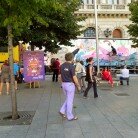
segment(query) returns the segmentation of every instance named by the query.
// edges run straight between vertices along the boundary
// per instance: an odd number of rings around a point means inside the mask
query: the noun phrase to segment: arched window
[[[91,27],[90,27],[86,29],[84,33],[84,37],[95,37],[96,32],[95,34],[95,28]]]
[[[120,29],[115,29],[113,32],[113,38],[122,38],[122,33]]]

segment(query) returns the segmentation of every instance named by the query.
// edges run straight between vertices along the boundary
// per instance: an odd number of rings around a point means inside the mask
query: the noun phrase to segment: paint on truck
[[[135,65],[136,51],[136,49],[135,48],[131,48],[132,42],[131,40],[126,39],[122,40],[100,39],[99,42],[99,62],[100,66],[120,66],[126,64],[132,66],[130,65]],[[80,49],[78,53],[75,55],[75,59],[81,60],[84,61],[88,58],[91,57],[93,57],[95,62],[94,64],[96,65],[97,64],[96,61],[96,40],[94,39],[76,39],[78,40],[73,40],[71,41],[74,46],[75,47],[69,47],[61,46],[62,49],[57,53],[55,57],[57,57],[62,61],[64,61],[64,57],[65,53],[70,52],[71,52],[75,49],[79,48]],[[117,53],[117,55],[115,56],[111,56],[111,57],[108,55],[111,50],[111,46],[112,46],[116,49]]]

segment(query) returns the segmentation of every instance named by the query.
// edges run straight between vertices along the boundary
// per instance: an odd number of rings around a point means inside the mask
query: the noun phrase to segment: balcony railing
[[[86,5],[86,8],[89,9],[94,9],[94,5]]]
[[[126,11],[127,10],[128,12],[128,6],[126,5],[118,5],[120,4],[116,5],[103,4],[99,4],[98,6],[97,4],[97,8],[100,12],[100,10],[125,10]],[[89,10],[94,9],[94,5],[92,4],[82,4],[81,6],[80,4],[79,10]]]
[[[112,5],[98,5],[98,9],[112,9],[113,8]]]
[[[122,10],[126,8],[125,5],[114,5],[115,9],[122,9]]]

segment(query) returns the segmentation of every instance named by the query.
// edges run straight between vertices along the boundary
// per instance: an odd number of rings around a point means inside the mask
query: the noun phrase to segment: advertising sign
[[[25,82],[32,82],[36,81],[45,80],[44,65],[44,52],[40,51],[26,51],[23,53],[23,57],[24,71],[24,78]]]

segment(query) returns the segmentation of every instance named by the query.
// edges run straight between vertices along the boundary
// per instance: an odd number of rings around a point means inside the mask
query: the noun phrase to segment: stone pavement
[[[93,97],[92,89],[89,95],[89,99],[83,99],[81,94],[76,93],[75,97],[74,106],[74,111],[77,115],[79,119],[76,121],[68,121],[62,118],[58,113],[60,107],[64,99],[61,88],[60,89],[60,84],[55,82],[51,82],[51,76],[47,76],[45,82],[41,83],[41,88],[35,88],[30,89],[25,87],[25,84],[21,84],[17,95],[18,101],[18,111],[36,111],[31,125],[5,126],[0,126],[0,138],[138,138],[138,79],[137,77],[130,79],[130,86],[116,86],[112,88],[107,85],[101,86],[98,87],[99,98],[95,99]],[[2,95],[0,98],[0,112],[11,111],[11,101],[10,96]],[[118,96],[115,94],[121,94],[125,96]]]

